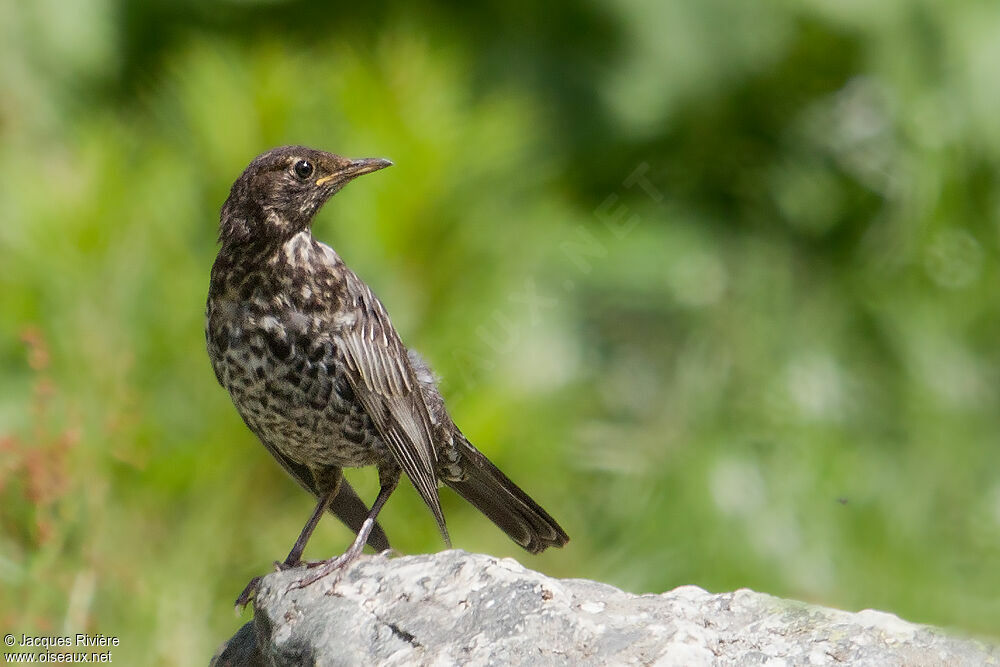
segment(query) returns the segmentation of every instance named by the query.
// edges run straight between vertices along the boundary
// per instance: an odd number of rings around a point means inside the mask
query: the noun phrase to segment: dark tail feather
[[[561,547],[568,542],[569,537],[553,518],[481,453],[463,438],[461,464],[466,478],[460,481],[444,480],[446,484],[452,488],[489,518],[515,542],[531,553],[540,553],[550,546]]]
[[[368,514],[369,509],[352,488],[345,478],[341,483],[338,493],[330,503],[329,510],[333,514],[357,534]],[[379,553],[390,548],[389,541],[382,527],[376,521],[367,540],[367,544],[372,547]]]

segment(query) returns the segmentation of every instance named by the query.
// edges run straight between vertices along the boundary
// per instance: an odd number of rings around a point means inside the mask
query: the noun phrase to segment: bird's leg
[[[293,582],[289,589],[303,588],[356,560],[363,550],[369,535],[382,508],[398,484],[401,472],[396,466],[391,469],[380,468],[379,474],[380,480],[380,491],[356,538],[349,548],[341,555],[331,559],[314,563],[308,563],[307,568],[318,568],[309,575]]]
[[[323,514],[339,491],[340,483],[340,476],[336,482],[327,493],[321,495],[314,511],[307,522],[285,560],[281,563],[275,562],[275,568],[279,571],[289,569],[299,564],[305,546]],[[238,609],[244,608],[256,591],[262,578],[259,576],[252,579],[238,597],[235,604]]]
[[[326,494],[321,496],[312,515],[302,530],[297,540],[285,560],[281,564],[275,563],[276,567],[280,570],[288,569],[299,564],[302,554],[307,543],[319,521],[339,491],[340,478]]]

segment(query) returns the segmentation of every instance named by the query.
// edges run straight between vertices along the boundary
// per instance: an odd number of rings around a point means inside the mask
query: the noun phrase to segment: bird
[[[316,506],[284,562],[274,564],[279,570],[303,566],[310,573],[296,581],[300,588],[320,579],[358,558],[367,544],[380,553],[390,548],[388,538],[376,519],[404,473],[432,514],[446,546],[451,544],[438,493],[441,483],[456,491],[530,554],[565,545],[570,538],[558,523],[534,500],[473,446],[450,417],[433,371],[418,353],[405,347],[380,299],[331,247],[314,238],[311,225],[316,212],[350,181],[393,164],[382,158],[352,159],[304,146],[280,146],[256,156],[234,182],[220,213],[219,249],[210,274],[205,330],[208,353],[218,382],[226,389],[247,427],[294,480],[317,499]],[[343,555],[303,565],[300,556],[324,512],[330,511],[357,534]],[[380,489],[370,509],[343,477],[343,469],[376,466]],[[236,602],[240,606],[249,603],[260,577],[251,581]]]

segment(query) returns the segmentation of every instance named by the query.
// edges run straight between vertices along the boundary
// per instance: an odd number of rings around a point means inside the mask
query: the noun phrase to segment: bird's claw
[[[237,613],[241,613],[257,592],[262,577],[257,576],[250,581],[235,601],[235,609]]]
[[[263,577],[257,576],[252,579],[237,598],[235,606],[238,613],[242,611],[255,595]],[[303,567],[309,569],[321,566],[329,561],[299,561],[292,563],[285,561],[273,561],[273,568],[275,572],[282,572],[299,567]]]
[[[315,571],[292,582],[286,590],[289,591],[304,588],[329,575],[340,570],[346,565],[353,561],[357,557],[350,553],[346,553],[332,559],[324,561],[311,562],[306,564],[307,569],[315,569]]]

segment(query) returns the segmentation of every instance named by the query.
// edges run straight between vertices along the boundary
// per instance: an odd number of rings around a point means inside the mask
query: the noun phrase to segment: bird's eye
[[[298,160],[293,167],[294,172],[299,179],[307,179],[314,173],[314,167],[312,163],[306,160]]]

